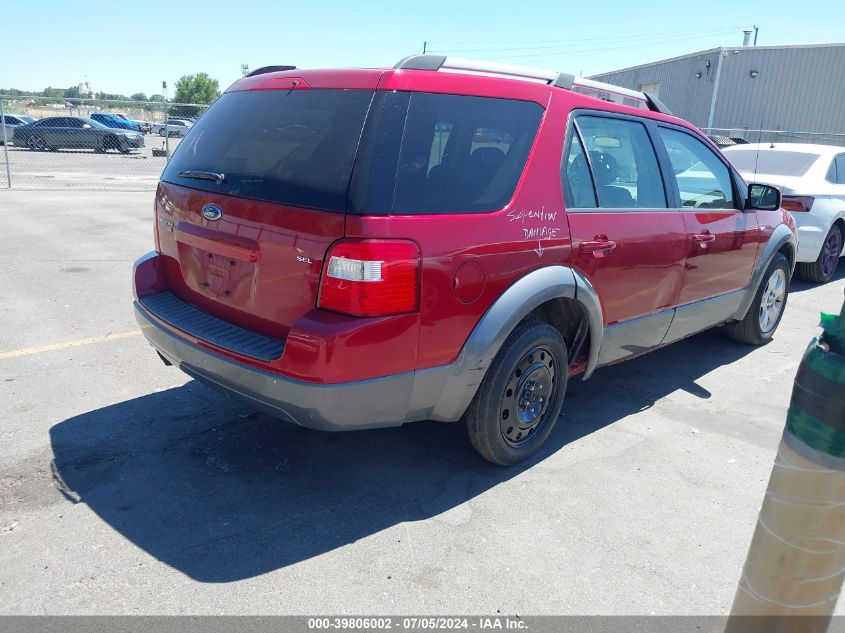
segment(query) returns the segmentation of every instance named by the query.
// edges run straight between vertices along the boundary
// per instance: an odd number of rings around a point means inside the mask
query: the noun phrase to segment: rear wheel
[[[165,128],[161,128],[159,131],[159,134],[163,139],[166,135],[166,130]]]
[[[43,151],[47,149],[46,143],[42,137],[34,134],[30,136],[27,140],[27,147],[32,150],[37,151]]]
[[[789,263],[785,255],[779,253],[774,257],[754,298],[746,314],[742,320],[726,326],[726,331],[729,337],[737,341],[753,345],[762,345],[770,341],[782,318],[788,297],[790,280],[790,272]]]
[[[539,321],[526,321],[517,326],[505,342],[490,367],[465,415],[468,432],[472,444],[482,457],[496,464],[508,466],[523,461],[539,450],[551,432],[561,412],[567,382],[568,356],[565,342],[559,332],[549,324]]]
[[[819,256],[815,262],[802,262],[797,264],[797,271],[801,278],[812,283],[826,283],[832,278],[838,266],[843,246],[843,238],[842,231],[839,226],[834,225],[826,237]]]

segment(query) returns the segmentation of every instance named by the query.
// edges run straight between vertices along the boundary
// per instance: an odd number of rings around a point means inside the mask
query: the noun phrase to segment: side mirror
[[[781,191],[775,187],[761,184],[750,184],[748,189],[749,193],[746,208],[748,210],[759,210],[772,211],[781,208]]]

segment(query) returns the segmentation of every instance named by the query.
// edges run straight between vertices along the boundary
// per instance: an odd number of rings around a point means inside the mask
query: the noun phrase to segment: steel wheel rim
[[[32,149],[39,150],[43,149],[44,145],[43,139],[40,136],[34,135],[29,137],[27,145]]]
[[[768,333],[773,330],[782,312],[786,294],[786,275],[782,269],[778,267],[769,278],[764,289],[761,299],[759,318],[759,323],[762,333]]]
[[[533,348],[524,354],[513,368],[503,391],[498,413],[500,431],[505,442],[513,448],[519,448],[526,445],[539,436],[541,430],[549,423],[550,413],[554,408],[560,371],[558,359],[548,346],[542,345]]]
[[[826,240],[822,258],[822,272],[825,277],[832,275],[838,265],[838,261],[841,250],[841,246],[839,234],[835,231],[832,231]]]

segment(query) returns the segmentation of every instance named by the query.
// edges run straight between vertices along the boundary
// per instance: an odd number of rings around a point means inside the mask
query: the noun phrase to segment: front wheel
[[[565,342],[558,330],[547,323],[533,320],[520,323],[509,336],[496,356],[465,415],[470,442],[483,458],[495,464],[509,466],[523,461],[539,450],[551,432],[561,412],[568,376],[568,355]]]
[[[763,345],[771,340],[779,324],[786,306],[789,291],[790,279],[790,270],[789,263],[785,255],[778,253],[773,259],[766,272],[763,280],[746,314],[742,320],[726,326],[726,332],[731,339],[753,345]]]
[[[843,247],[843,238],[842,231],[839,226],[833,225],[827,235],[818,258],[815,262],[801,262],[797,264],[797,271],[801,278],[812,283],[826,283],[832,278],[838,266]]]

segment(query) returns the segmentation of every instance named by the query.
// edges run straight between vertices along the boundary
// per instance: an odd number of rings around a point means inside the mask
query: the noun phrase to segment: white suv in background
[[[845,147],[811,144],[785,143],[739,144],[724,148],[723,152],[747,181],[775,185],[783,190],[783,208],[791,212],[798,228],[797,272],[804,280],[815,283],[828,282],[834,275],[845,245]]]
[[[185,135],[192,125],[190,121],[179,119],[167,119],[166,127],[164,122],[158,123],[154,123],[151,127],[152,133],[156,133],[163,137],[166,135],[182,137]]]

